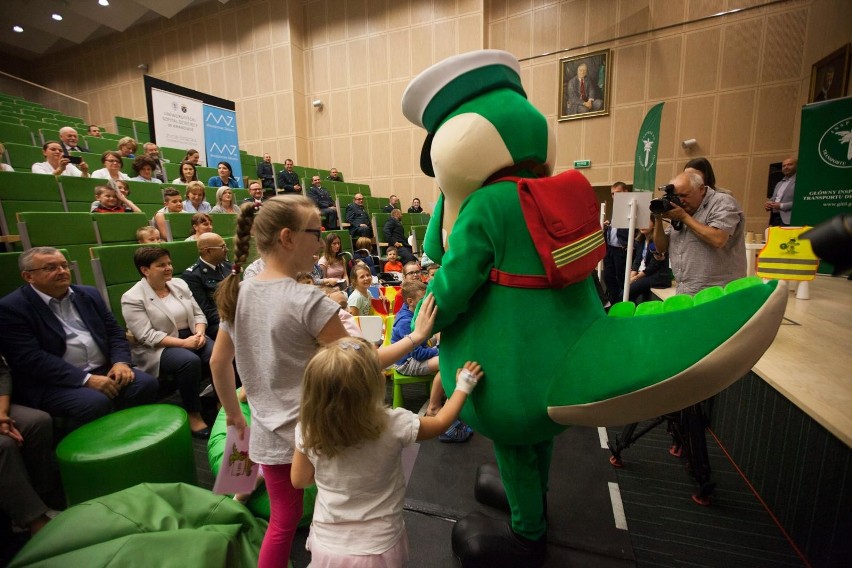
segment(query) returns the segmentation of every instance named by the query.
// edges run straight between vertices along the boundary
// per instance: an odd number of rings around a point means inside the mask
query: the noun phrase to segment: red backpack
[[[605,254],[606,250],[602,232],[599,222],[599,205],[593,189],[587,179],[578,170],[569,170],[556,176],[544,178],[521,178],[510,176],[501,178],[495,181],[517,181],[520,201],[525,222],[544,266],[546,275],[519,275],[507,273],[495,268],[491,272],[490,280],[502,285],[524,288],[549,288],[558,289],[581,281],[588,277]]]

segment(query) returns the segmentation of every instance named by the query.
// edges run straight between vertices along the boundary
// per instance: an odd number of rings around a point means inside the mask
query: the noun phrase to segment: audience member
[[[154,173],[156,165],[154,161],[149,157],[145,155],[135,156],[132,166],[132,168],[137,175],[129,179],[132,181],[139,181],[153,183],[163,183],[160,179],[154,177]]]
[[[97,202],[97,206],[92,208],[92,213],[109,213],[142,212],[141,209],[126,197],[121,192],[110,186],[97,186],[95,189],[95,198]]]
[[[91,178],[106,179],[110,185],[115,187],[115,182],[119,180],[128,180],[131,178],[122,171],[123,165],[123,160],[121,154],[115,151],[105,151],[101,157],[101,162],[104,167],[91,173]]]
[[[263,259],[260,256],[247,266],[243,271],[243,279],[244,281],[257,276],[264,270],[265,266]]]
[[[169,250],[154,246],[141,246],[134,253],[134,264],[143,278],[121,297],[122,311],[128,330],[136,338],[132,350],[133,361],[153,376],[173,375],[177,384],[184,408],[187,412],[192,436],[199,438],[209,438],[210,431],[202,417],[199,390],[203,376],[209,373],[209,362],[214,342],[205,335],[207,320],[186,283],[180,279],[173,279],[173,270]]]
[[[200,154],[198,150],[192,149],[188,149],[185,155],[183,162],[188,162],[192,164],[198,168],[200,159]]]
[[[224,213],[237,214],[239,213],[239,209],[234,202],[234,197],[232,189],[226,186],[221,186],[216,193],[216,205],[211,209],[211,213]]]
[[[212,208],[206,200],[206,188],[200,181],[192,181],[187,184],[185,192],[185,199],[183,203],[183,211],[190,213],[208,213],[212,211]]]
[[[139,244],[154,244],[162,242],[160,232],[155,228],[149,225],[138,228],[136,234],[136,239]]]
[[[130,188],[128,182],[130,180],[116,180],[113,184],[120,193],[125,196],[129,198],[130,192]]]
[[[98,138],[102,138],[101,130],[100,130],[99,126],[93,124],[88,126],[87,131],[87,136],[97,137]]]
[[[411,205],[406,212],[411,213],[423,213],[423,209],[421,206],[421,202],[419,198],[414,198]]]
[[[342,182],[343,178],[336,168],[332,167],[330,170],[329,176],[327,176],[327,181]]]
[[[357,337],[363,337],[363,333],[358,323],[348,310],[347,295],[336,286],[323,286],[322,288],[326,295],[330,299],[340,306],[338,315],[346,331],[350,336]]]
[[[410,261],[404,265],[403,274],[404,282],[422,282],[422,270],[420,264],[416,261]]]
[[[383,207],[382,211],[386,213],[391,213],[395,209],[400,209],[400,201],[397,195],[391,195],[389,198],[389,203]]]
[[[193,181],[199,181],[197,175],[197,169],[195,164],[189,161],[182,161],[180,165],[180,176],[171,182],[174,184],[187,184]]]
[[[347,270],[347,264],[344,259],[344,254],[342,250],[342,244],[339,235],[332,233],[328,233],[325,237],[325,243],[323,253],[318,262],[319,266],[322,268],[324,277],[328,279],[333,279],[336,281],[344,281],[347,288],[349,285]]]
[[[302,508],[303,493],[293,487],[290,478],[296,419],[300,404],[302,379],[305,367],[319,346],[348,336],[337,314],[339,307],[315,287],[299,285],[292,279],[298,271],[308,268],[320,234],[320,217],[313,202],[304,196],[288,195],[269,199],[262,207],[242,206],[237,226],[235,262],[237,268],[247,261],[251,236],[267,266],[259,276],[240,283],[238,274],[233,273],[220,284],[217,297],[222,322],[211,363],[216,388],[226,413],[226,420],[242,435],[247,425],[235,395],[234,355],[238,352],[237,367],[253,411],[249,454],[252,461],[262,465],[270,500],[270,522],[260,552],[258,566],[276,566],[287,562]],[[423,301],[412,336],[414,344],[430,336],[435,315],[433,298]],[[380,365],[388,365],[412,347],[401,343],[378,348]]]
[[[6,363],[0,356],[0,513],[11,520],[16,526],[27,529],[32,537],[38,532],[57,514],[44,503],[42,497],[53,492],[58,478],[53,461],[53,437],[51,416],[43,411],[11,403],[12,378]]]
[[[214,294],[219,284],[231,271],[232,265],[227,259],[228,250],[224,240],[219,234],[209,232],[199,236],[197,242],[199,257],[195,263],[184,271],[181,277],[187,284],[192,293],[195,300],[200,307],[207,319],[207,335],[215,340],[218,333],[220,319],[214,299]]]
[[[153,177],[159,180],[163,183],[167,183],[168,182],[165,170],[163,166],[164,160],[160,157],[159,148],[154,142],[148,142],[143,145],[143,149],[146,156],[152,160],[154,164]]]
[[[71,176],[78,177],[88,177],[88,165],[84,160],[79,162],[79,170],[71,161],[71,157],[63,154],[62,147],[59,142],[53,141],[48,141],[43,146],[43,154],[46,161],[39,163],[34,163],[31,169],[33,173]]]
[[[353,265],[350,275],[350,279],[353,289],[348,298],[348,310],[354,316],[367,316],[372,313],[371,296],[369,289],[373,281],[371,272],[368,266],[360,262]]]
[[[677,284],[677,293],[694,294],[705,288],[716,285],[722,286],[735,279],[744,277],[746,273],[746,262],[744,237],[745,219],[741,207],[731,195],[719,192],[703,183],[700,175],[693,173],[682,173],[670,182],[675,186],[675,195],[681,200],[682,206],[673,205],[671,210],[661,215],[665,219],[682,222],[681,230],[676,230],[656,219],[653,236],[658,253],[669,253],[670,262]]]
[[[637,247],[634,252],[634,258],[629,283],[629,300],[638,303],[642,301],[649,300],[652,288],[667,288],[671,286],[672,276],[668,264],[668,254],[658,252],[653,241],[654,226],[656,222],[652,214],[649,226],[640,229],[640,235],[637,239]]]
[[[166,236],[170,234],[167,229],[167,225],[165,217],[165,213],[178,213],[183,212],[183,202],[179,192],[175,189],[170,187],[163,190],[163,197],[164,207],[155,214],[151,221],[152,226],[158,230],[161,236]],[[173,235],[170,240],[175,240]]]
[[[292,159],[288,158],[285,162],[285,169],[279,172],[278,177],[278,189],[284,193],[301,193],[302,191],[301,182],[299,176],[293,169],[294,164]]]
[[[275,177],[274,168],[272,163],[270,154],[264,152],[263,157],[263,161],[257,164],[256,173],[257,177],[260,179],[262,188],[272,190],[273,194],[275,191]]]
[[[403,518],[405,482],[401,456],[404,447],[437,436],[457,417],[467,397],[483,375],[479,365],[469,361],[458,371],[456,389],[445,408],[435,417],[420,417],[404,408],[390,409],[384,405],[385,385],[381,362],[369,343],[361,339],[350,338],[338,341],[321,350],[308,365],[305,372],[300,421],[295,430],[295,451],[290,479],[294,487],[303,488],[316,483],[318,489],[316,506],[307,545],[316,566],[406,566],[409,559],[408,539]],[[333,415],[327,411],[332,402],[340,405],[343,415]],[[381,490],[375,490],[377,476],[383,482]]]
[[[189,241],[196,241],[201,235],[213,232],[213,226],[211,217],[205,213],[193,213],[191,220],[191,234],[184,240]]]
[[[397,272],[402,274],[403,270],[403,264],[399,261],[396,247],[392,245],[386,249],[387,260],[383,267],[383,272]]]
[[[407,281],[403,283],[401,291],[404,303],[394,319],[391,341],[393,343],[405,339],[410,331],[414,310],[426,292],[426,285],[418,281]],[[438,360],[439,352],[438,348],[430,346],[428,339],[396,362],[396,370],[401,374],[412,376],[430,375],[438,372],[439,368]],[[434,401],[430,399],[430,407],[440,407],[441,400]]]
[[[135,153],[137,149],[137,142],[131,137],[126,136],[118,140],[117,149],[123,158],[135,158]]]
[[[68,431],[105,415],[116,409],[154,402],[158,391],[157,380],[142,369],[131,369],[131,356],[127,338],[104,302],[99,292],[93,287],[72,285],[70,268],[67,260],[61,252],[51,247],[34,247],[24,252],[19,259],[21,275],[26,284],[0,300],[0,349],[11,369],[16,403],[42,410],[53,416],[65,418]]]
[[[436,263],[432,263],[426,268],[426,272],[423,278],[423,282],[427,283],[432,280],[435,274],[441,267]]]
[[[0,172],[15,172],[12,166],[4,161],[1,161],[6,159],[6,150],[4,145],[0,142]]]
[[[398,209],[392,209],[390,216],[383,226],[383,234],[385,242],[396,247],[401,260],[404,264],[415,259],[411,246],[409,245],[404,233],[404,228],[401,221],[402,217],[402,212]]]
[[[765,210],[770,212],[769,226],[783,226],[785,227],[790,225],[793,205],[796,179],[797,160],[792,157],[788,157],[782,163],[782,171],[784,175],[783,179],[777,183],[773,191],[773,195],[764,205]]]
[[[364,237],[359,237],[355,243],[355,248],[350,265],[351,267],[360,262],[366,265],[370,270],[372,276],[377,276],[377,268],[371,252],[372,243],[371,239]]]
[[[237,188],[240,186],[238,180],[233,175],[231,165],[225,161],[220,161],[217,166],[217,171],[218,175],[210,178],[207,184],[208,186],[215,187],[227,186],[233,188]]]
[[[260,205],[265,199],[264,195],[264,191],[260,182],[256,181],[252,181],[249,185],[248,190],[249,196],[243,200],[243,203],[253,203],[256,205]]]
[[[335,201],[327,190],[322,187],[319,174],[312,176],[312,183],[307,192],[307,196],[315,202],[321,213],[325,218],[326,230],[334,230],[339,228],[338,221],[338,213]]]
[[[70,151],[81,152],[89,152],[88,147],[80,143],[78,133],[74,128],[66,126],[61,128],[59,131],[60,143],[64,155],[68,156]]]
[[[346,206],[345,220],[349,225],[349,231],[353,239],[363,236],[373,238],[373,233],[370,223],[370,217],[363,205],[364,199],[363,195],[359,193],[354,196],[353,202]]]
[[[604,228],[604,234],[606,245],[606,251],[603,263],[603,273],[607,296],[611,305],[622,301],[625,279],[625,272],[627,260],[627,245],[630,238],[629,229],[616,229],[607,222]],[[619,181],[612,185],[611,192],[614,201],[615,194],[628,191],[626,184]]]

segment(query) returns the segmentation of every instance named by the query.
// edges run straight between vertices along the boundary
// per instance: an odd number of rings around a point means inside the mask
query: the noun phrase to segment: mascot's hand
[[[463,367],[457,371],[456,384],[456,390],[461,391],[469,395],[477,385],[479,381],[483,376],[483,373],[480,365],[475,362],[467,361]]]
[[[437,314],[437,308],[433,294],[427,294],[420,305],[411,336],[416,346],[419,345],[428,339],[432,334],[432,329],[434,325]]]

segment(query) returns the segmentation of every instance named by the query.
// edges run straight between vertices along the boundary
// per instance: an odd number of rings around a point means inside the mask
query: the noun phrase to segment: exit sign
[[[585,168],[589,168],[591,165],[591,161],[589,160],[575,160],[573,163],[573,167],[576,169]]]

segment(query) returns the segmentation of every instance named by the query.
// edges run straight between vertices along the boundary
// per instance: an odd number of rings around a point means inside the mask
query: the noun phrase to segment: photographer
[[[679,230],[660,222],[655,224],[654,239],[657,249],[662,254],[668,251],[672,268],[677,284],[677,293],[694,294],[703,289],[717,285],[723,286],[729,282],[746,275],[746,255],[744,239],[745,221],[743,210],[732,196],[704,185],[702,178],[694,173],[682,173],[672,180],[673,192],[670,201],[671,208],[656,216],[677,223]]]

